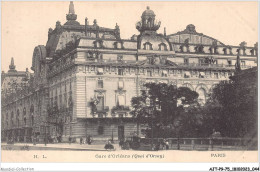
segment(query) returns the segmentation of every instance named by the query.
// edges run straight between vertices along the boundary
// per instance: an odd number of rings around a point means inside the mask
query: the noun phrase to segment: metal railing
[[[176,150],[257,150],[258,142],[259,141],[255,138],[166,138],[166,140],[168,140],[169,145],[169,149]],[[148,147],[150,146],[152,142],[152,138],[143,138],[142,137],[141,142],[142,143]],[[153,142],[158,144],[159,143],[162,145],[164,138],[155,138]]]

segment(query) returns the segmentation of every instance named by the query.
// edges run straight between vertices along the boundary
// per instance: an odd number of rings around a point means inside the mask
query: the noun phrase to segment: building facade
[[[197,32],[194,25],[190,24],[182,31],[167,36],[165,28],[164,34],[157,33],[161,23],[156,21],[156,15],[149,7],[142,13],[141,21],[136,24],[136,28],[141,34],[134,35],[129,39],[121,39],[119,25],[112,29],[99,26],[95,19],[91,25],[86,17],[83,26],[78,22],[73,3],[70,1],[69,12],[66,16],[67,22],[63,25],[57,20],[55,29],[50,28],[48,34],[48,40],[46,44],[35,47],[32,62],[32,68],[34,77],[30,78],[30,91],[25,95],[17,96],[2,103],[2,138],[8,139],[13,137],[17,140],[29,140],[35,135],[40,142],[49,137],[57,137],[66,142],[69,137],[76,138],[91,136],[96,140],[119,139],[135,134],[140,134],[141,127],[130,114],[131,108],[131,98],[140,95],[140,91],[144,89],[143,84],[149,82],[164,83],[187,87],[199,93],[199,99],[202,104],[206,101],[207,95],[215,84],[222,80],[228,80],[235,70],[236,59],[239,55],[241,69],[250,68],[257,65],[257,44],[253,47],[247,47],[244,41],[238,46],[229,46],[213,38]],[[12,125],[8,124],[13,121]]]

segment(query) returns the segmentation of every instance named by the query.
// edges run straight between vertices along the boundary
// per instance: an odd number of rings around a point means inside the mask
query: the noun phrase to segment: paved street
[[[104,151],[104,144],[90,145],[85,144],[79,145],[81,144],[74,143],[68,144],[70,143],[65,143],[47,144],[45,147],[45,144],[41,144],[33,145],[33,143],[16,143],[12,145],[11,144],[3,143],[2,144],[2,149],[7,150],[8,150],[8,148],[12,150],[21,150],[22,146],[23,148],[29,146],[29,150],[66,150],[85,151]],[[113,144],[116,150],[120,150],[120,148],[118,144]]]

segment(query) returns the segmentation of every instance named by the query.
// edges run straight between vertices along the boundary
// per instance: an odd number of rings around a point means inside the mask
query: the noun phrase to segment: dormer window
[[[199,72],[199,78],[205,78],[205,72]]]
[[[166,44],[162,43],[160,44],[159,45],[159,50],[162,51],[167,51],[167,47]]]
[[[114,44],[114,48],[117,49],[122,49],[122,43],[120,42],[115,42]]]
[[[102,75],[104,71],[103,72],[103,68],[98,68],[97,70],[97,74],[100,75]]]
[[[184,78],[190,78],[191,76],[190,72],[186,71],[184,74]]]
[[[225,48],[223,50],[225,56],[227,53],[227,48]]]
[[[162,73],[162,77],[167,77],[168,76],[168,72],[165,70],[163,70]]]
[[[97,48],[102,48],[102,41],[95,41],[94,43],[94,47]]]
[[[118,75],[123,75],[124,74],[124,70],[122,69],[118,69]]]
[[[202,45],[199,45],[196,47],[195,48],[196,53],[204,53],[203,47],[204,48]]]
[[[146,42],[144,45],[144,49],[147,50],[152,50],[152,44],[150,42]]]

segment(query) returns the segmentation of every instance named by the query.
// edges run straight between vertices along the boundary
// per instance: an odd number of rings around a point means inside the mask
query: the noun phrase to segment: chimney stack
[[[88,18],[86,16],[85,21],[85,36],[87,36],[87,28],[88,22]]]

